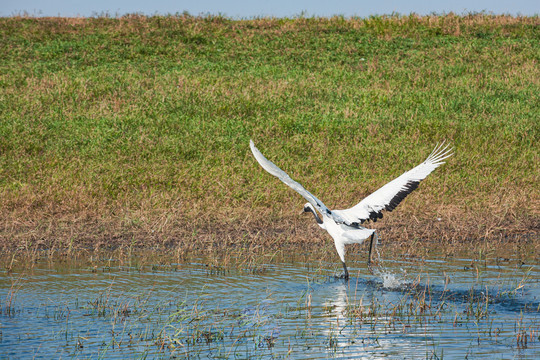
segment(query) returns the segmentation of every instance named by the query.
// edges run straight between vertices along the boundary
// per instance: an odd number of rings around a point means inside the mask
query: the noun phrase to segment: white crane
[[[383,217],[382,210],[391,211],[410,193],[418,187],[420,181],[427,177],[434,169],[443,164],[443,160],[453,155],[448,145],[444,146],[444,142],[436,147],[423,163],[404,173],[400,176],[382,187],[351,208],[343,210],[329,210],[322,202],[263,155],[255,146],[252,140],[250,140],[250,148],[256,160],[267,172],[276,177],[304,197],[309,202],[304,205],[304,212],[311,212],[314,216],[317,223],[321,228],[326,230],[334,240],[335,246],[342,263],[344,270],[343,278],[348,279],[349,275],[345,261],[345,245],[364,242],[371,235],[368,259],[368,267],[371,272],[371,255],[375,230],[366,228],[360,225],[367,221],[375,221]],[[318,216],[317,211],[321,214],[322,218]]]

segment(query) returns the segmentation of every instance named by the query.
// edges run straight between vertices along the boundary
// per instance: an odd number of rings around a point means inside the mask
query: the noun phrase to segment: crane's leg
[[[368,258],[368,269],[373,275],[373,270],[371,265],[372,259],[373,239],[374,241],[375,232],[371,235],[370,244]]]
[[[344,269],[344,273],[342,277],[344,279],[348,280],[349,278],[349,273],[347,268],[345,262],[342,262],[343,267]]]

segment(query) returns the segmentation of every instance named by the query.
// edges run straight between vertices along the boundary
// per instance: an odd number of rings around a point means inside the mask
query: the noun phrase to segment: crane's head
[[[303,212],[311,212],[314,216],[316,221],[319,225],[324,223],[323,222],[322,219],[319,217],[315,209],[312,204],[308,203],[307,202],[304,206]]]
[[[314,208],[310,203],[307,203],[304,205],[303,212],[310,212],[315,213],[315,209]]]

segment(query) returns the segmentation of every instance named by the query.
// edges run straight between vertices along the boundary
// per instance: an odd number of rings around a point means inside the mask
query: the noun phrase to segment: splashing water
[[[374,260],[385,266],[374,266],[375,277],[366,280],[367,271],[362,270],[355,284],[328,279],[325,268],[298,261],[296,255],[261,264],[256,271],[246,267],[244,257],[223,270],[213,270],[214,259],[194,258],[178,264],[140,264],[137,257],[133,267],[122,265],[119,259],[107,259],[92,268],[61,258],[55,263],[48,259],[39,260],[29,272],[25,267],[19,272],[0,271],[0,294],[8,294],[6,301],[0,301],[0,358],[102,358],[115,359],[138,358],[209,358],[218,357],[314,359],[341,358],[415,358],[426,354],[432,358],[458,358],[472,357],[535,359],[540,351],[540,325],[539,318],[540,281],[536,275],[540,269],[536,259],[527,260],[520,256],[502,262],[496,253],[478,273],[470,269],[472,257],[457,258],[435,257],[419,266],[414,259],[391,258],[386,252],[383,260],[372,253]]]
[[[383,287],[386,288],[392,289],[399,288],[403,283],[404,282],[395,275],[396,274],[390,273],[384,273],[386,274],[382,274],[383,282]]]
[[[378,247],[378,242],[379,238],[377,235],[375,238],[375,249],[377,257],[376,261],[378,265],[376,269],[374,269],[373,274],[378,277],[382,279],[382,284],[384,288],[391,289],[395,289],[408,284],[408,282],[404,276],[400,275],[388,270],[384,265],[384,261],[380,254]]]

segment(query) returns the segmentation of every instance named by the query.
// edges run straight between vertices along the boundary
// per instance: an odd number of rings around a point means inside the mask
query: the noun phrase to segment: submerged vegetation
[[[345,208],[423,160],[436,143],[445,139],[455,146],[455,155],[378,226],[383,232],[413,248],[416,242],[427,239],[455,242],[517,238],[537,239],[539,220],[539,87],[540,18],[475,14],[460,16],[450,14],[439,16],[389,16],[364,18],[317,18],[232,20],[217,16],[126,16],[119,18],[0,18],[0,244],[4,250],[60,249],[146,246],[175,247],[179,253],[228,247],[267,246],[286,243],[324,242],[325,235],[308,227],[310,220],[298,216],[304,201],[262,171],[249,154],[248,142],[251,137],[265,154],[333,208]]]
[[[521,258],[508,259],[501,265],[496,257],[484,261],[461,259],[446,261],[418,262],[414,258],[392,261],[384,271],[396,279],[392,286],[385,285],[361,268],[349,282],[334,278],[328,263],[290,262],[291,258],[280,258],[257,264],[257,269],[244,267],[238,263],[231,263],[216,271],[209,265],[213,261],[204,258],[192,259],[191,263],[160,265],[123,264],[119,261],[98,261],[84,265],[72,262],[49,264],[40,261],[36,267],[0,279],[0,287],[7,295],[0,298],[0,317],[2,321],[1,357],[45,357],[110,358],[259,358],[263,359],[344,358],[445,358],[482,357],[534,359],[540,348],[539,283],[535,275],[539,262]],[[413,271],[408,275],[403,272],[403,266]]]

